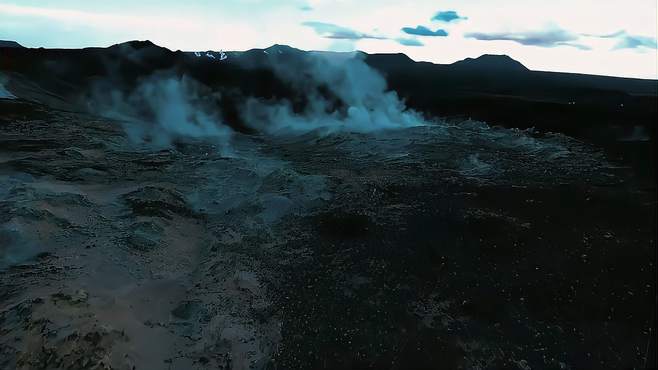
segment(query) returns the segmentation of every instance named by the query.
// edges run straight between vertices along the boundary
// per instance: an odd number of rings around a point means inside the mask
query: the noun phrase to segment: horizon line
[[[578,72],[559,70],[537,70],[528,68],[527,66],[509,54],[498,54],[484,53],[474,57],[469,56],[451,63],[446,64],[433,62],[428,60],[416,60],[403,52],[377,53],[369,53],[361,50],[341,51],[306,49],[302,49],[277,42],[267,47],[253,47],[241,50],[219,50],[226,53],[237,52],[246,52],[254,50],[265,50],[277,46],[284,46],[304,52],[341,53],[362,53],[368,55],[404,55],[410,60],[416,63],[427,63],[438,66],[449,66],[470,59],[474,60],[486,55],[499,56],[505,56],[525,67],[528,72],[551,73],[556,73],[576,75],[624,79],[631,80],[650,81],[654,81],[658,83],[658,75],[654,78],[613,75],[607,75],[591,73]],[[149,42],[154,45],[172,52],[194,53],[195,52],[219,52],[212,49],[202,50],[183,50],[179,49],[173,50],[165,46],[160,45],[148,39],[141,40],[136,39],[119,42],[106,46],[65,47],[28,47],[15,40],[4,40],[0,39],[0,42],[13,42],[19,45],[20,48],[37,50],[41,49],[48,50],[73,50],[96,49],[106,49],[114,46],[136,42]]]

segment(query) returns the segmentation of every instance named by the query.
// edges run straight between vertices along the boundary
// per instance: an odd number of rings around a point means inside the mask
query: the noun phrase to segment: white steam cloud
[[[167,147],[177,140],[188,138],[199,139],[218,145],[222,153],[228,156],[231,152],[230,141],[233,132],[228,126],[224,125],[216,105],[220,96],[191,79],[184,76],[180,77],[155,74],[143,80],[131,91],[127,93],[117,89],[108,88],[102,84],[97,86],[93,93],[93,99],[89,102],[91,110],[99,113],[104,116],[122,121],[130,139],[139,143],[149,143],[157,147]]]
[[[285,54],[275,54],[271,56],[269,65],[279,80],[291,87],[297,97],[303,97],[303,108],[294,109],[290,99],[267,100],[250,96],[246,90],[242,92],[245,97],[238,107],[243,121],[253,129],[270,134],[299,134],[313,131],[320,135],[343,131],[366,133],[386,129],[393,129],[425,125],[426,121],[419,112],[407,109],[395,91],[388,91],[384,77],[364,62],[361,53],[308,53],[290,57]],[[123,122],[129,138],[138,143],[146,143],[159,147],[166,147],[177,141],[188,138],[199,139],[218,145],[223,155],[233,155],[230,142],[233,131],[222,119],[220,108],[222,86],[214,86],[214,90],[185,76],[180,77],[171,73],[154,73],[131,89],[120,89],[113,85],[113,80],[109,79],[96,85],[92,92],[88,107],[94,112]]]
[[[383,76],[364,62],[360,53],[338,54],[314,53],[303,56],[300,63],[284,63],[279,56],[275,55],[270,59],[272,67],[278,77],[306,97],[307,103],[302,112],[294,112],[292,103],[288,100],[281,100],[273,102],[255,98],[248,98],[243,107],[243,116],[246,122],[262,132],[291,134],[316,130],[320,135],[340,131],[364,132],[424,125],[426,122],[420,114],[407,108],[394,91],[387,91],[387,85]],[[337,109],[335,99],[340,102],[341,107]]]

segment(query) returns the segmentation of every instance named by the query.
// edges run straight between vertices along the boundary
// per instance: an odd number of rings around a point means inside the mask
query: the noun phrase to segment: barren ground
[[[233,158],[222,157],[213,145],[190,141],[162,151],[129,143],[119,123],[92,116],[54,110],[23,101],[0,99],[0,344],[0,367],[8,369],[249,369],[422,368],[617,369],[643,366],[655,295],[655,189],[636,178],[632,169],[609,160],[597,149],[566,136],[490,128],[475,122],[411,128],[364,135],[342,133],[323,137],[312,134],[293,137],[235,136]]]

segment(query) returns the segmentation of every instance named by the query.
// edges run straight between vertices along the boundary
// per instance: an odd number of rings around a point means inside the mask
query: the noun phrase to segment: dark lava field
[[[72,92],[88,90],[101,74],[68,67],[47,74],[49,52],[71,55],[82,51],[7,50],[2,51],[17,63],[2,65],[5,94],[0,101],[0,369],[639,369],[645,366],[651,331],[655,324],[656,244],[655,129],[645,127],[656,111],[622,116],[629,124],[606,122],[595,136],[596,123],[566,130],[524,127],[483,121],[482,113],[468,111],[472,96],[462,101],[460,118],[422,110],[417,115],[388,93],[350,97],[333,77],[317,77],[323,112],[335,103],[337,114],[314,114],[313,102],[295,100],[288,89],[308,89],[306,83],[291,82],[265,99],[257,86],[243,79],[245,86],[221,89],[231,78],[209,82],[196,76],[209,90],[194,96],[221,93],[221,118],[234,123],[219,130],[205,124],[214,117],[203,98],[183,99],[193,109],[180,115],[194,124],[184,130],[169,125],[178,112],[170,108],[187,85],[155,85],[157,89],[175,88],[157,106],[126,93],[101,105],[114,104],[111,111],[79,102],[92,96]],[[174,69],[198,57],[170,52],[176,64],[116,70],[130,91],[148,91],[143,70]],[[415,120],[371,129],[332,126],[338,117],[356,125],[363,113],[374,120]],[[554,112],[558,125],[574,121],[611,99],[607,96],[575,114]],[[249,105],[282,97],[289,96],[289,107]],[[627,106],[657,99],[626,92]],[[261,69],[248,65],[241,73],[273,78]],[[271,131],[271,121],[289,119],[291,124]],[[307,130],[297,130],[297,120],[318,123]],[[228,53],[222,68],[241,56]],[[115,57],[109,48],[87,53],[108,53],[108,61]],[[132,44],[136,51],[155,47]],[[136,113],[122,105],[146,109]],[[389,80],[393,72],[380,71]]]

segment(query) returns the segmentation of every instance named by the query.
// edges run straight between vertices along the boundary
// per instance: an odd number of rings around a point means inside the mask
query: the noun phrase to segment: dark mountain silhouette
[[[15,41],[0,40],[0,48],[22,48],[24,47]]]
[[[121,48],[129,47],[135,49],[154,48],[161,48],[149,40],[133,40],[126,42],[122,43],[113,45],[110,48],[114,49]]]
[[[430,116],[473,118],[496,124],[521,128],[534,127],[548,131],[560,131],[576,136],[600,135],[611,127],[642,127],[654,137],[657,114],[658,81],[649,80],[551,72],[532,71],[506,55],[484,55],[475,59],[470,58],[448,65],[414,61],[404,54],[369,54],[358,52],[366,62],[385,76],[389,86],[404,99],[408,107],[419,110]],[[239,117],[237,104],[246,96],[269,98],[284,97],[303,105],[304,97],[277,78],[271,67],[273,63],[295,64],[310,53],[336,54],[329,52],[307,52],[284,45],[274,45],[265,49],[254,49],[242,52],[226,52],[228,59],[221,61],[210,52],[192,52],[172,51],[147,41],[132,41],[105,48],[65,49],[37,49],[0,47],[0,70],[13,77],[10,88],[18,95],[71,109],[71,102],[81,103],[78,108],[83,106],[85,92],[95,81],[111,78],[113,87],[130,87],[140,79],[155,72],[164,70],[192,77],[214,90],[222,90],[222,112],[237,129],[246,129]]]
[[[496,55],[486,54],[474,59],[469,58],[456,62],[451,65],[452,67],[467,70],[484,70],[501,72],[504,71],[529,71],[529,69],[519,62],[506,55]]]

